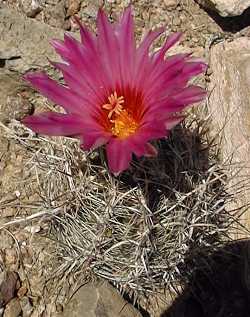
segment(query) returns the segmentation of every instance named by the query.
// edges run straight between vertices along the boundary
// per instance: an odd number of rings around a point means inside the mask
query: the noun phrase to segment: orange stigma
[[[122,103],[123,105],[124,101],[124,97],[122,96],[118,97],[116,92],[115,90],[114,94],[111,94],[108,98],[109,103],[102,106],[103,109],[108,110],[109,110],[108,117],[110,120],[114,113],[115,114],[120,114],[123,109]]]
[[[111,127],[111,131],[113,135],[117,137],[122,139],[126,138],[135,133],[139,126],[139,123],[137,122],[136,121],[128,110],[126,110],[125,100],[123,96],[118,96],[116,91],[108,97],[108,99],[109,103],[102,105],[102,108],[109,111],[107,117],[110,123]]]

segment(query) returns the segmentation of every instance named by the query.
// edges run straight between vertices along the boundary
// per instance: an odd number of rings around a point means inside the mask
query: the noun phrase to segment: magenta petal
[[[165,43],[161,49],[156,53],[154,57],[155,61],[156,62],[157,62],[162,59],[163,59],[167,51],[168,50],[177,43],[180,39],[182,35],[182,33],[178,32],[171,34],[167,39]]]
[[[143,123],[149,123],[153,121],[161,120],[162,119],[163,120],[171,114],[183,110],[185,107],[181,101],[177,100],[174,99],[167,96],[167,97],[155,102],[149,106],[145,112],[143,119]]]
[[[62,72],[64,79],[65,82],[68,86],[72,92],[78,95],[80,91],[85,91],[84,98],[82,95],[82,97],[84,101],[82,105],[84,109],[84,104],[88,105],[86,109],[85,109],[87,112],[91,105],[91,107],[95,108],[97,103],[99,99],[97,95],[93,89],[89,87],[85,80],[84,82],[77,73],[74,67],[70,66],[65,63],[56,62],[50,61],[50,62],[54,67]]]
[[[188,62],[190,60],[192,53],[180,53],[178,54],[166,57],[164,61],[165,63],[165,67],[168,69],[174,66],[183,61]],[[154,56],[155,59],[158,56]],[[157,54],[158,53],[154,54],[157,55]]]
[[[54,48],[57,53],[65,60],[67,61],[70,55],[70,53],[68,49],[65,45],[63,41],[55,39],[54,39],[50,41],[50,43]]]
[[[84,123],[80,117],[73,115],[69,114],[65,114],[53,112],[45,112],[38,115],[34,115],[25,117],[22,121],[25,125],[37,133],[49,135],[54,136],[69,136],[82,133],[85,127]]]
[[[57,104],[62,106],[67,112],[78,113],[82,113],[84,108],[83,107],[85,103],[84,97],[72,92],[71,90],[59,84],[55,81],[49,78],[46,74],[42,73],[29,73],[24,76],[24,79],[30,82],[32,86],[53,102]]]
[[[156,157],[158,155],[158,151],[154,146],[149,143],[146,143],[145,156],[148,157]]]
[[[98,48],[100,56],[102,63],[105,67],[108,74],[109,73],[113,87],[120,83],[121,74],[119,68],[119,55],[116,53],[119,52],[118,42],[115,35],[113,26],[111,24],[108,20],[103,10],[99,9],[97,18],[98,38]]]
[[[117,38],[120,43],[122,43],[122,48],[126,48],[127,53],[129,53],[129,57],[132,57],[132,54],[135,49],[134,27],[134,25],[132,13],[132,8],[130,5],[124,12],[120,19],[120,23],[116,26],[116,32]]]
[[[94,131],[90,133],[87,134],[86,131],[84,132],[82,137],[81,138],[81,148],[86,151],[93,150],[105,144],[109,141],[112,136],[111,134],[105,132],[105,131],[100,130],[98,131]]]
[[[135,49],[134,26],[132,14],[132,8],[130,5],[124,12],[120,19],[120,23],[115,27],[115,32],[119,46],[119,52],[117,52],[120,56],[120,65],[121,69],[120,69],[122,81],[122,85],[126,86],[127,85],[132,82],[133,78],[134,63],[135,57]]]
[[[135,64],[133,72],[133,80],[132,84],[139,90],[147,90],[146,86],[145,81],[147,82],[151,77],[151,73],[153,70],[153,64],[150,59],[149,56],[149,50],[154,40],[155,40],[164,32],[164,28],[160,28],[160,29],[153,31],[149,31],[146,35],[136,51]]]
[[[81,89],[86,89],[86,85],[85,87],[84,85],[72,68],[68,65],[64,63],[50,61],[50,62],[54,67],[62,72],[64,79],[68,86],[73,90],[77,92]]]
[[[111,172],[117,175],[118,174],[128,168],[131,160],[132,158],[132,154],[131,150],[128,145],[128,141],[125,139],[121,139],[121,140],[113,138],[110,141],[107,145],[106,148],[108,163]]]
[[[205,72],[207,68],[207,64],[206,64],[203,62],[189,62],[183,67],[181,76],[189,75],[187,76],[190,78],[201,73]]]
[[[76,16],[74,16],[75,21],[76,21],[80,28],[80,30],[81,40],[82,44],[86,45],[86,46],[94,51],[96,48],[96,39],[90,31],[85,27],[83,25],[80,21],[78,17]]]
[[[150,122],[144,123],[142,126],[138,131],[133,137],[133,138],[137,140],[138,143],[141,142],[145,143],[151,140],[158,139],[163,137],[166,135],[166,131],[165,122],[163,121],[157,121],[153,120]]]
[[[152,95],[158,94],[159,96],[159,91],[163,91],[168,89],[169,85],[171,85],[173,81],[180,77],[182,73],[182,71],[186,63],[186,57],[181,55],[178,59],[174,60],[171,61],[173,62],[169,62],[164,65],[160,64],[159,65],[154,67],[154,71],[152,73],[150,77],[150,80],[147,81],[147,98],[152,99]]]
[[[144,139],[136,134],[132,136],[128,139],[128,146],[133,153],[138,157],[140,157],[144,155],[146,150],[145,147],[145,143]]]
[[[143,56],[148,53],[149,49],[153,42],[154,41],[164,32],[164,28],[159,28],[158,30],[152,31],[152,30],[148,32],[139,46],[138,51],[138,56],[142,55]]]
[[[177,43],[180,39],[182,35],[182,33],[181,32],[177,32],[172,34],[168,37],[168,38],[162,49],[162,51],[166,51],[165,52],[168,50]]]
[[[64,35],[64,44],[68,49],[68,51],[72,53],[73,52],[80,54],[83,52],[83,48],[80,42],[73,37],[70,33],[66,32]]]
[[[58,54],[60,54],[64,61],[66,61],[70,69],[70,73],[74,76],[76,80],[81,81],[81,85],[84,86],[85,93],[91,95],[98,96],[100,100],[103,95],[104,90],[106,86],[110,87],[110,83],[111,77],[108,72],[105,64],[102,64],[100,59],[102,54],[98,52],[96,44],[87,42],[84,46],[69,35],[65,35],[65,42],[55,40],[51,43],[55,48]],[[102,86],[103,91],[99,90]],[[67,72],[66,77],[68,79],[67,74]]]
[[[196,86],[190,85],[182,90],[178,93],[172,96],[175,100],[177,100],[184,105],[192,104],[193,103],[199,102],[204,99],[207,94],[205,90],[202,88],[198,86]]]
[[[185,116],[174,116],[176,117],[171,117],[166,119],[165,124],[167,130],[171,130],[173,128],[182,121],[184,120]]]

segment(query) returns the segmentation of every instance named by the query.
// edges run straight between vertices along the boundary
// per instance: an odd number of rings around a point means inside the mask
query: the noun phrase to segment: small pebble
[[[11,265],[16,263],[17,261],[17,257],[16,250],[13,248],[9,248],[5,249],[5,264],[7,265]]]
[[[66,17],[69,17],[74,15],[78,12],[80,8],[81,2],[80,0],[68,0],[68,5],[69,3],[68,7]]]
[[[175,9],[177,6],[179,1],[177,0],[164,0],[164,4],[167,9]]]
[[[27,296],[24,296],[21,300],[20,298],[20,303],[22,310],[22,317],[30,317],[33,311],[33,307],[30,300]]]
[[[26,226],[24,229],[28,232],[33,233],[31,234],[37,233],[41,231],[41,226],[39,225],[35,225],[31,226]]]
[[[28,290],[26,286],[21,286],[18,291],[17,294],[18,297],[21,298],[25,296]]]

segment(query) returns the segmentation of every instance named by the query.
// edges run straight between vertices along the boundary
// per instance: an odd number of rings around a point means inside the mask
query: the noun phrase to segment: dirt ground
[[[215,23],[213,19],[192,0],[170,0],[160,1],[156,0],[154,1],[131,1],[134,7],[136,22],[136,27],[138,35],[151,28],[156,28],[162,26],[167,27],[168,32],[182,31],[184,35],[182,43],[191,48],[198,47],[204,47],[211,35],[224,33],[219,25]],[[76,27],[72,21],[72,15],[77,14],[88,26],[94,27],[97,10],[101,5],[107,11],[112,19],[117,19],[121,11],[127,6],[130,1],[108,1],[97,0],[91,1],[69,0],[50,0],[45,2],[44,9],[37,13],[32,15],[36,19],[52,26],[74,31]],[[11,0],[6,2],[7,5],[29,16],[31,15],[30,11],[31,1]]]
[[[26,223],[11,223],[20,216],[31,217],[22,206],[32,205],[35,210],[34,202],[44,197],[39,197],[39,192],[36,186],[36,177],[31,170],[27,169],[27,156],[23,147],[0,135],[0,263],[0,271],[12,272],[8,277],[5,293],[11,294],[17,290],[17,297],[19,298],[24,317],[53,316],[61,312],[64,299],[62,295],[61,304],[54,304],[55,296],[50,296],[50,290],[46,284],[55,268],[54,256],[55,252],[55,243],[46,237],[49,226],[48,221],[30,221]],[[249,26],[249,15],[244,15],[240,18],[221,18],[214,13],[205,11],[193,0],[133,0],[132,2],[135,14],[137,35],[141,36],[147,29],[167,26],[167,32],[182,31],[183,35],[181,46],[193,50],[195,54],[208,60],[210,46],[217,38],[229,40],[235,37],[243,35],[250,35]],[[39,5],[36,9],[32,9],[31,0],[3,0],[0,7],[9,7],[32,19],[40,21],[54,27],[68,31],[79,32],[72,18],[74,14],[78,15],[83,22],[93,28],[98,8],[102,5],[111,18],[116,20],[120,13],[128,4],[129,0],[41,0]],[[17,106],[22,110],[14,112],[11,106],[4,113],[0,113],[0,121],[8,120],[9,115],[18,120],[31,111],[30,106],[25,102],[32,92],[26,90]],[[67,297],[67,288],[70,289],[74,283],[73,279],[68,281],[68,285],[65,289],[65,297]],[[157,316],[157,307],[150,307],[151,316]],[[5,97],[6,91],[0,89],[0,102]],[[17,85],[13,79],[13,95]],[[4,60],[0,60],[0,71],[5,71],[1,64]],[[21,74],[14,74],[15,79]],[[16,310],[21,311],[17,304]],[[209,80],[209,70],[206,79]],[[19,277],[12,273],[17,272]],[[4,130],[0,127],[2,135]],[[8,298],[2,298],[3,302]],[[7,221],[9,225],[4,225]]]

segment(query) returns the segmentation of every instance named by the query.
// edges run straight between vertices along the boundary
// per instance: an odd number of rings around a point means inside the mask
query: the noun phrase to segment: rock
[[[24,81],[20,80],[19,76],[9,75],[4,73],[0,74],[0,121],[4,123],[8,122],[12,119],[20,120],[21,119],[28,114],[31,114],[33,110],[33,106],[29,103],[28,98],[29,93],[32,90],[26,86]]]
[[[18,260],[17,256],[17,252],[15,248],[6,248],[5,251],[5,263],[8,267],[10,265],[16,264],[17,260]]]
[[[31,315],[28,317],[40,317],[41,315],[38,310],[34,310],[36,311],[33,311]]]
[[[17,274],[17,273],[10,271],[5,271],[0,274],[0,308],[2,305],[6,305],[12,298],[14,298],[17,285],[19,278]]]
[[[250,7],[250,0],[196,0],[199,4],[207,8],[217,11],[220,15],[224,17],[237,16],[242,14],[246,9]]]
[[[103,282],[96,285],[91,284],[87,284],[83,286],[74,294],[72,298],[67,305],[63,313],[58,316],[63,317],[108,317],[141,317],[141,314],[131,305],[124,300],[115,288],[113,288],[108,282]]]
[[[13,71],[23,73],[29,70],[38,68],[43,69],[51,67],[47,58],[54,60],[59,60],[59,57],[55,53],[49,42],[53,38],[63,38],[63,30],[56,29],[38,21],[24,17],[15,11],[7,8],[0,8],[0,64],[3,70]]]
[[[38,225],[29,226],[31,225],[26,226],[24,229],[24,230],[29,232],[33,234],[37,233],[41,231],[41,226],[37,224]]]
[[[10,122],[12,119],[19,120],[23,119],[26,115],[31,114],[32,114],[33,110],[33,106],[32,105],[22,94],[22,93],[15,92],[14,94],[7,96],[5,105],[2,106],[3,108],[0,115],[0,120],[5,123]]]
[[[167,9],[175,9],[179,3],[181,1],[177,0],[164,0],[164,4]]]
[[[80,0],[68,0],[68,4],[67,15],[65,16],[69,17],[72,16],[78,12],[80,8],[81,2]]]
[[[27,1],[22,1],[21,4],[22,11],[28,16],[26,17],[34,18],[38,13],[42,11],[43,7],[42,4],[43,4],[41,0],[25,0]]]
[[[19,299],[21,299],[27,294],[28,290],[26,286],[25,285],[21,286],[18,290],[17,295]]]
[[[90,1],[83,1],[82,4],[80,12],[79,10],[79,15],[82,19],[86,21],[86,19],[89,20],[90,18],[91,23],[95,23],[95,19],[96,19],[99,8],[103,6],[103,0],[94,0]]]
[[[13,298],[6,306],[6,308],[5,308],[3,317],[17,317],[21,314],[22,310],[18,299],[17,298]]]
[[[211,92],[209,99],[209,113],[211,114],[214,134],[222,132],[221,152],[224,159],[229,161],[232,155],[232,160],[231,173],[233,176],[239,168],[239,164],[244,167],[231,179],[231,190],[234,194],[237,187],[232,187],[242,181],[242,187],[235,206],[230,206],[230,208],[236,208],[242,205],[250,203],[249,189],[250,165],[250,71],[250,38],[242,37],[230,42],[225,42],[217,45],[212,48],[210,57],[212,74],[210,78],[211,80],[209,89]],[[242,217],[241,222],[250,230],[250,215],[248,210]]]
[[[12,248],[14,244],[14,240],[12,236],[6,231],[0,230],[0,250],[3,251],[7,248]]]
[[[60,1],[56,1],[54,5],[51,5],[47,7],[43,10],[44,20],[47,23],[51,26],[59,28],[61,28],[63,27],[66,14],[65,5],[65,0],[58,0]]]
[[[22,310],[22,317],[30,317],[33,311],[33,307],[30,300],[27,296],[25,296],[20,299],[20,303]]]

